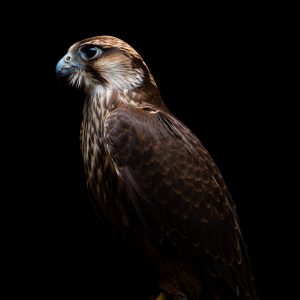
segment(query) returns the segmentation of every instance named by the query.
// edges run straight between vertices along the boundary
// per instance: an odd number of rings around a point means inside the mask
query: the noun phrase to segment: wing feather
[[[248,277],[251,272],[234,204],[219,171],[211,158],[196,136],[186,127],[171,115],[161,111],[151,112],[136,108],[125,106],[114,111],[105,119],[105,134],[108,150],[125,185],[138,215],[147,229],[158,242],[163,243],[165,238],[169,238],[181,254],[186,257],[198,266],[202,266],[207,273],[218,280],[222,280],[226,289],[230,289],[232,294],[237,295],[239,290],[243,290],[247,293],[252,290],[252,284]]]

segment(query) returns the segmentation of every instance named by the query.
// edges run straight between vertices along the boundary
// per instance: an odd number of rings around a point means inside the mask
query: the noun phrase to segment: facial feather
[[[103,78],[105,82],[117,89],[122,90],[131,90],[135,89],[139,87],[143,84],[144,76],[144,72],[142,68],[133,68],[131,58],[121,53],[117,52],[113,52],[106,55],[102,58],[94,62],[94,69],[98,72],[99,76]]]

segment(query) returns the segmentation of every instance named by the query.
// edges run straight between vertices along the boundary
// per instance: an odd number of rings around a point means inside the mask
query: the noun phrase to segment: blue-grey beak
[[[76,61],[75,61],[70,53],[68,53],[57,63],[56,68],[56,75],[59,77],[67,77],[69,76],[80,67]]]

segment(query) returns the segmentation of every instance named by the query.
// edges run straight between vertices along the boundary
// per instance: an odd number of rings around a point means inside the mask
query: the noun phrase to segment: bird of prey
[[[83,89],[86,96],[80,136],[81,147],[87,184],[92,194],[93,202],[101,217],[118,229],[121,233],[130,238],[153,263],[158,273],[160,291],[157,299],[181,299],[198,300],[206,295],[210,299],[258,299],[255,291],[250,264],[245,243],[240,228],[236,209],[231,196],[217,167],[207,151],[196,136],[170,112],[164,103],[155,81],[143,59],[132,47],[120,39],[112,36],[97,36],[74,43],[56,66],[57,76],[66,78],[69,84]]]

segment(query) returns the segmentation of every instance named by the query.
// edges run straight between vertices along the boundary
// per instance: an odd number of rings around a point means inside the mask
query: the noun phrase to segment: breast
[[[107,167],[106,156],[107,156],[103,142],[103,127],[101,113],[98,113],[96,110],[86,106],[89,104],[85,104],[82,123],[81,128],[81,149],[88,186],[94,187],[97,191],[97,186],[99,186],[103,180],[103,176],[104,168]]]
[[[115,170],[114,164],[111,160],[105,145],[103,133],[103,121],[105,117],[101,111],[92,103],[85,103],[80,135],[81,149],[87,186],[92,195],[92,199],[94,206],[102,218],[103,218],[111,224],[117,225],[116,224],[128,227],[129,223],[129,217],[127,213],[130,211],[129,204],[125,191]]]

